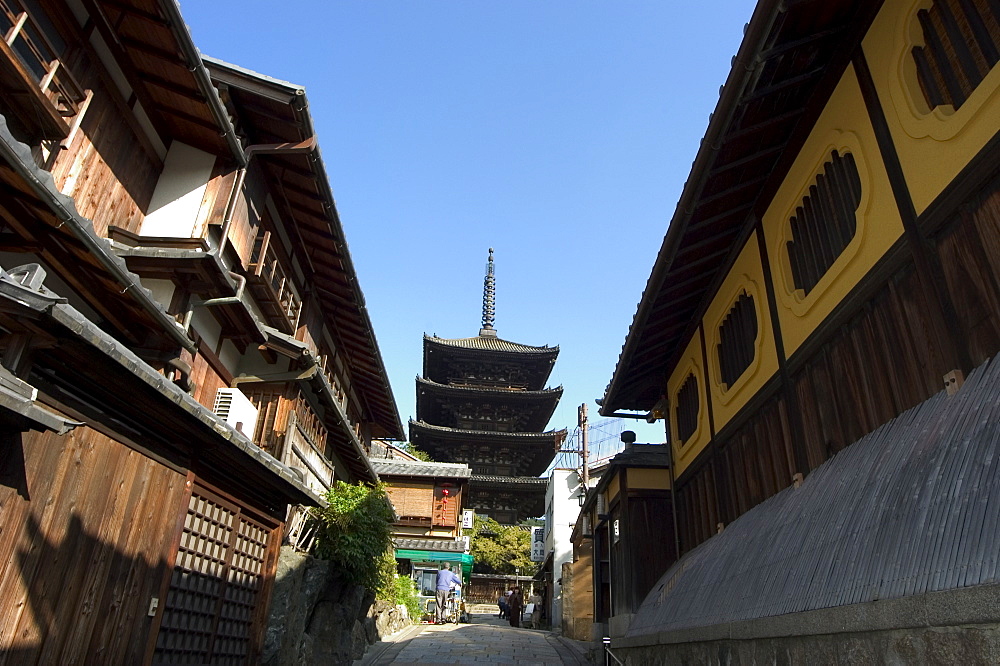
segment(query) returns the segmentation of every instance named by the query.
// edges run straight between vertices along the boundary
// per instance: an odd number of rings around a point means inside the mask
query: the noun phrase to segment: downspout
[[[247,166],[243,166],[238,169],[234,184],[228,200],[224,214],[219,245],[214,254],[221,259],[226,245],[228,241],[228,235],[232,222],[235,210],[237,198],[243,187],[247,171]]]
[[[230,305],[243,304],[242,297],[246,283],[246,278],[240,274],[230,271],[228,274],[237,281],[238,285],[235,295],[230,297],[222,297],[192,302],[189,306],[184,318],[183,329],[185,332],[189,332],[194,309],[197,307],[206,307],[222,305]]]

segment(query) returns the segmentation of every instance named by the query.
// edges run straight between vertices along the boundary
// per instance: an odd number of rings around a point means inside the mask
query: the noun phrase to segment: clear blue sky
[[[326,1],[184,0],[181,7],[197,45],[206,54],[305,87],[328,173],[403,422],[415,415],[415,377],[421,373],[423,333],[456,338],[476,335],[480,327],[483,273],[489,246],[495,248],[497,283],[496,327],[501,338],[532,345],[559,345],[562,351],[549,383],[564,386],[564,396],[549,427],[574,427],[578,404],[589,402],[592,419],[612,373],[682,187],[755,3],[746,0],[714,0],[688,3],[665,0],[332,0]],[[662,441],[662,426],[636,428],[640,441]]]

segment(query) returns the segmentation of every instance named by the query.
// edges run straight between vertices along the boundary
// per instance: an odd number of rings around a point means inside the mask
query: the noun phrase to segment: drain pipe
[[[221,259],[228,240],[228,234],[234,217],[236,204],[239,194],[242,190],[245,180],[247,171],[247,167],[240,167],[237,172],[233,187],[230,194],[224,214],[223,219],[219,246],[214,253]]]
[[[234,272],[229,271],[229,275],[238,282],[235,296],[229,297],[223,297],[215,298],[199,301],[194,301],[190,304],[184,317],[183,328],[185,332],[189,331],[194,309],[197,307],[208,307],[222,305],[229,305],[242,304],[242,297],[246,284],[246,277]]]

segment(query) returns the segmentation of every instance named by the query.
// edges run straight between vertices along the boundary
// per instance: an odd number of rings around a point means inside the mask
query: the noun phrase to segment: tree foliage
[[[403,445],[404,450],[418,460],[425,462],[435,462],[433,458],[426,452],[417,448],[411,443],[408,442]]]
[[[539,565],[530,559],[531,533],[519,526],[508,526],[502,525],[492,518],[476,515],[473,528],[464,530],[464,534],[471,536],[470,552],[475,559],[477,572],[484,573],[514,574],[519,571],[523,575],[533,575]]]
[[[313,516],[320,525],[314,550],[316,556],[336,563],[346,572],[348,579],[375,592],[379,599],[394,600],[396,596],[395,569],[390,528],[394,515],[383,484],[373,486],[348,484],[342,481],[337,481],[326,493],[327,507],[313,509]]]

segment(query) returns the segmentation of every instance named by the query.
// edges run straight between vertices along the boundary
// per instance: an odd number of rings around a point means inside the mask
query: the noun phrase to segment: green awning
[[[470,578],[474,559],[471,554],[452,552],[420,550],[400,549],[396,549],[395,554],[395,559],[404,559],[425,562],[458,562],[461,564],[463,580],[468,582]]]

